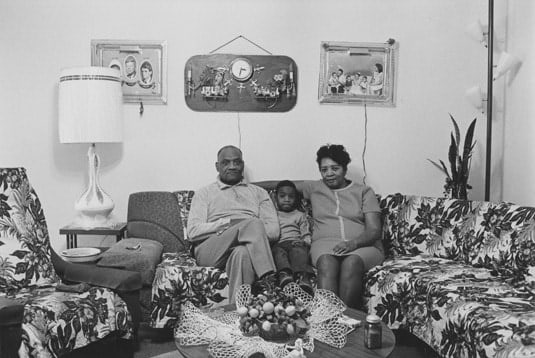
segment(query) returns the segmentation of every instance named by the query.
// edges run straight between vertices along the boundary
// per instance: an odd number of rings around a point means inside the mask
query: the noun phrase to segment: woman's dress
[[[379,204],[374,192],[370,187],[352,182],[344,188],[332,190],[322,180],[318,181],[305,181],[303,185],[303,196],[311,202],[314,219],[312,241],[310,253],[312,263],[314,267],[319,257],[325,254],[333,254],[333,248],[343,240],[356,240],[365,230],[365,213],[380,212]],[[344,255],[357,255],[361,257],[367,270],[381,263],[384,259],[384,250],[380,237],[372,246],[361,247]]]

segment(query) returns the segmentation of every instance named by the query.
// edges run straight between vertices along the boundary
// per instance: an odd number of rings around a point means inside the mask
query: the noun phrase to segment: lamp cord
[[[237,120],[238,136],[238,140],[239,144],[238,147],[241,151],[242,138],[241,127],[241,123],[240,112],[237,112]]]
[[[364,173],[363,178],[363,184],[366,185],[366,179],[367,175],[366,168],[365,156],[367,147],[367,126],[368,122],[367,111],[367,107],[365,102],[364,105],[365,120],[364,129],[364,144],[362,153],[362,157],[363,173]]]

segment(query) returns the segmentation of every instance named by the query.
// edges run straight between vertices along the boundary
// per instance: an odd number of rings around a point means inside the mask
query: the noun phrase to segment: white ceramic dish
[[[62,251],[62,255],[65,260],[71,262],[87,262],[96,261],[100,256],[102,251],[98,248],[88,247],[84,247],[82,248],[75,248],[67,249]]]

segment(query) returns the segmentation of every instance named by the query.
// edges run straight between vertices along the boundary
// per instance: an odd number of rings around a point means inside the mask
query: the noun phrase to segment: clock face
[[[246,59],[242,58],[237,58],[231,62],[230,71],[234,79],[241,82],[246,81],[252,76],[253,72],[253,67],[250,62]]]

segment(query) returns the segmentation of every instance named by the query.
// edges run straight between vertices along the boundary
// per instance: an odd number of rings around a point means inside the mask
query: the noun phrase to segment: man
[[[131,80],[135,79],[137,75],[136,66],[136,61],[134,57],[132,56],[128,56],[125,61],[125,70],[126,78],[127,80]]]
[[[276,210],[267,192],[259,187],[243,181],[244,163],[241,150],[233,146],[225,146],[219,150],[215,166],[219,174],[216,182],[197,190],[192,200],[187,226],[187,233],[194,247],[194,253],[199,266],[213,266],[221,269],[225,268],[229,277],[229,293],[231,304],[235,301],[234,295],[241,284],[253,284],[256,276],[265,282],[273,282],[276,269],[271,253],[270,242],[278,240],[280,231]]]
[[[339,81],[338,89],[338,93],[344,93],[345,91],[346,80],[346,76],[342,68],[339,68],[338,71],[338,83]]]

